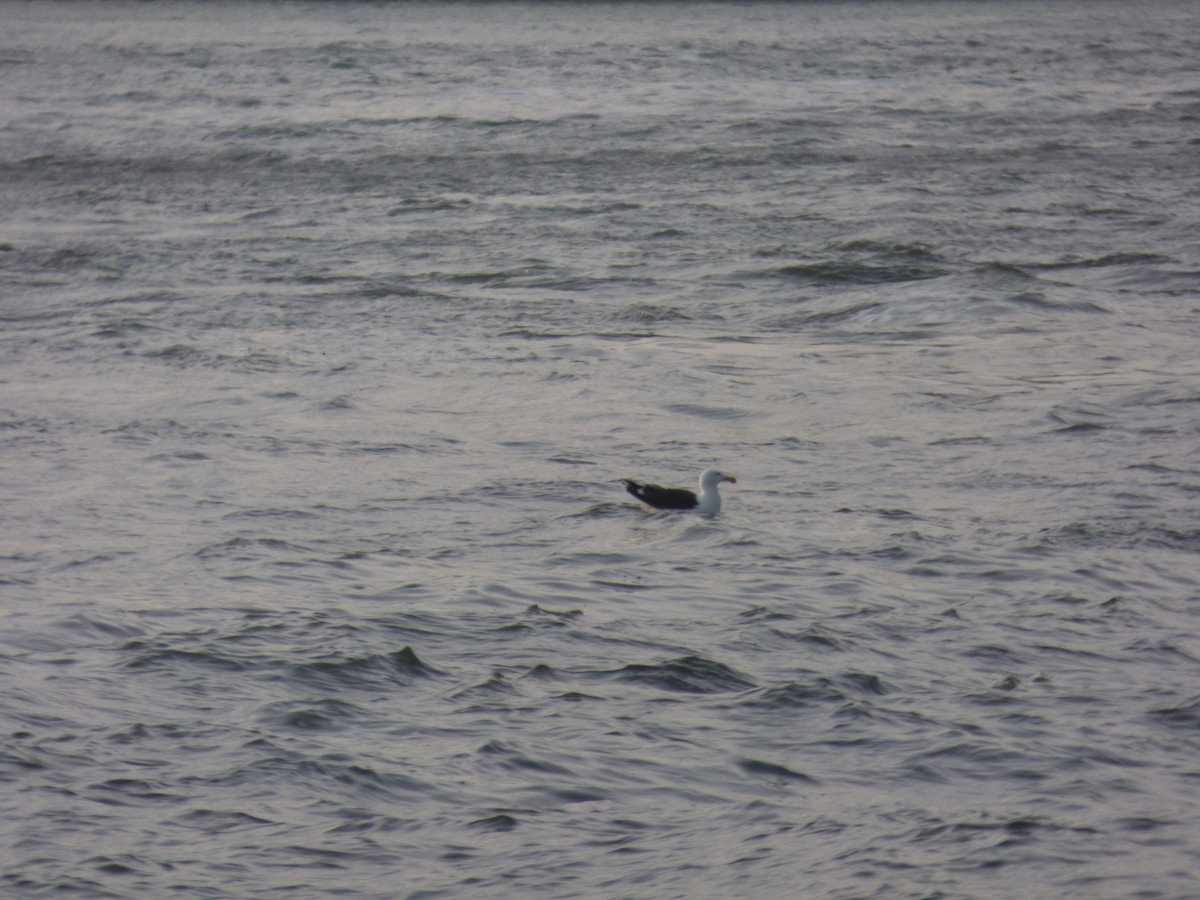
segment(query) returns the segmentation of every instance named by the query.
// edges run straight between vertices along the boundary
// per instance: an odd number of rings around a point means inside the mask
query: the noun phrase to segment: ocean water
[[[5,897],[696,898],[1187,898],[1200,888],[1200,5],[1182,0],[1106,2],[651,3],[0,3],[0,812],[0,891]],[[736,475],[717,517],[645,513],[621,488],[623,476],[686,487],[709,464]]]

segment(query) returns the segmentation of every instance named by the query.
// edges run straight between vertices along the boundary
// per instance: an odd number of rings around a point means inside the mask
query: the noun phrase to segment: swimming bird
[[[712,469],[706,469],[699,476],[699,494],[683,489],[661,487],[657,485],[639,483],[630,479],[622,479],[628,492],[648,508],[656,510],[694,510],[702,514],[714,514],[720,511],[721,501],[717,486],[721,482],[736,483],[736,478]]]

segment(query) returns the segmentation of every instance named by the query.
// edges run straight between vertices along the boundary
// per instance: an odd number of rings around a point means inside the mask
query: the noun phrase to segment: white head
[[[717,488],[718,483],[723,482],[736,483],[736,478],[712,469],[706,469],[699,477],[700,494],[697,509],[701,514],[714,514],[720,511],[721,501]]]
[[[736,478],[713,469],[706,469],[701,474],[699,478],[699,484],[702,492],[706,492],[715,488],[721,482],[725,482],[736,483]]]

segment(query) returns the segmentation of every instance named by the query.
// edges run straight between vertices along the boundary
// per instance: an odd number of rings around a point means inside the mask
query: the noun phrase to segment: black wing
[[[643,503],[656,509],[669,510],[679,510],[696,508],[698,502],[696,494],[691,491],[680,489],[669,489],[650,484],[641,484],[628,479],[624,479],[627,492]]]

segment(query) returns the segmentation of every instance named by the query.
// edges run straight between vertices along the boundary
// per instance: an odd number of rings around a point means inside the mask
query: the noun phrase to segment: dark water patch
[[[559,673],[551,666],[544,664],[538,664],[528,670],[522,677],[523,678],[549,682],[558,681],[560,677]]]
[[[128,897],[128,888],[117,888],[110,890],[94,880],[78,875],[63,875],[56,873],[49,879],[39,878],[18,873],[5,873],[0,879],[9,884],[27,896],[36,896],[34,892],[44,894],[52,893],[62,896],[76,896],[90,900],[123,900]]]
[[[827,677],[830,683],[837,688],[845,691],[849,694],[857,694],[861,696],[882,696],[892,693],[893,689],[881,678],[874,674],[858,672],[846,672]]]
[[[1045,293],[1038,291],[1022,291],[1008,295],[1005,299],[1007,303],[1033,311],[1057,312],[1094,313],[1108,314],[1110,310],[1101,304],[1085,299],[1078,299],[1070,300],[1049,296]]]
[[[1190,552],[1200,551],[1200,529],[1178,529],[1130,518],[1123,519],[1114,518],[1104,521],[1072,522],[1052,528],[1044,529],[1037,534],[1034,546],[1063,547],[1126,549],[1149,547]]]
[[[762,414],[756,410],[728,407],[716,407],[690,403],[675,403],[664,405],[664,409],[669,412],[703,419],[720,420],[740,420],[758,417]]]
[[[1200,733],[1200,697],[1195,700],[1177,706],[1163,707],[1151,710],[1147,714],[1151,721],[1168,727],[1185,731],[1192,731]]]
[[[762,327],[768,331],[782,331],[786,332],[813,326],[832,326],[854,321],[864,315],[880,309],[884,305],[882,300],[858,300],[839,305],[830,305],[826,308],[804,311],[784,316],[772,318],[762,323]]]
[[[927,766],[947,777],[970,773],[971,777],[985,777],[1003,778],[1012,777],[1017,771],[1029,766],[1033,761],[1028,755],[1018,750],[978,741],[952,741],[912,755],[904,761],[906,765]]]
[[[579,339],[593,338],[606,341],[634,342],[660,337],[652,331],[633,331],[587,330],[574,332],[555,329],[522,327],[507,329],[499,333],[501,337],[516,337],[532,341]]]
[[[514,504],[522,504],[551,502],[577,504],[580,500],[594,494],[596,487],[595,482],[554,480],[542,481],[508,481],[498,480],[492,483],[476,484],[416,498],[421,501],[439,504],[450,503],[497,505],[510,510]],[[533,445],[523,441],[504,442],[505,447],[536,452],[542,449],[539,443]]]
[[[995,644],[977,644],[958,650],[958,655],[968,658],[983,660],[1008,668],[1019,668],[1024,659],[1021,653],[1017,649]]]
[[[268,620],[267,628],[295,628],[299,635],[310,635],[328,627],[337,628],[356,642],[376,639],[380,636],[414,642],[428,642],[454,633],[457,625],[473,631],[474,624],[426,610],[395,612],[363,617],[349,617],[343,621],[323,613],[317,613],[293,622]],[[444,674],[432,666],[427,666],[430,675]]]
[[[105,553],[99,553],[74,557],[64,560],[54,561],[51,571],[58,573],[98,566],[102,567],[106,564],[114,562],[133,555],[132,551]]]
[[[179,791],[168,789],[165,784],[137,778],[117,777],[89,786],[85,795],[95,802],[110,806],[138,806],[177,803],[186,798]]]
[[[614,318],[618,320],[646,323],[687,321],[692,318],[688,313],[678,308],[652,304],[642,304],[631,305],[619,311]]]
[[[15,258],[7,261],[18,271],[23,270],[35,276],[45,276],[49,275],[106,279],[118,278],[124,268],[121,258],[113,254],[111,246],[97,243],[55,247],[30,247],[11,250]],[[59,283],[55,280],[48,283]]]
[[[407,198],[398,205],[387,211],[386,215],[390,217],[406,215],[416,213],[455,211],[461,211],[469,209],[473,202],[470,198],[461,196],[451,196],[449,197],[421,197]]]
[[[564,775],[568,776],[573,774],[569,769],[545,759],[535,757],[502,741],[492,739],[477,750],[477,755],[484,759],[489,767],[495,766],[516,771],[527,771],[552,775]]]
[[[1180,385],[1169,388],[1161,388],[1139,391],[1122,401],[1121,405],[1136,408],[1168,405],[1200,403],[1200,393],[1194,392],[1191,388]],[[1143,469],[1154,472],[1173,473],[1180,472],[1194,476],[1198,473],[1193,470],[1180,470],[1154,463],[1130,465],[1130,469]]]
[[[0,749],[0,775],[7,781],[16,781],[26,774],[48,768],[48,763],[31,752],[28,753],[20,750],[14,750]],[[27,737],[29,733],[17,733],[14,737]]]
[[[609,795],[600,790],[581,787],[561,787],[536,785],[525,788],[525,794],[534,800],[534,805],[540,808],[555,809],[589,803],[598,803],[610,800]]]
[[[900,259],[940,266],[945,265],[946,261],[928,245],[907,243],[903,241],[891,241],[868,238],[856,238],[830,244],[831,252],[855,254],[877,258]]]
[[[251,508],[234,511],[223,516],[223,520],[256,519],[273,519],[296,520],[316,518],[317,514],[310,510],[290,508],[268,508]]]
[[[451,438],[430,438],[420,442],[377,442],[341,441],[336,445],[339,451],[348,454],[381,455],[402,455],[412,453],[440,456],[465,452],[461,441]],[[342,408],[356,408],[351,400],[351,406]]]
[[[761,689],[747,697],[738,701],[739,706],[772,710],[795,710],[830,703],[841,703],[846,701],[846,694],[825,679],[810,683],[794,682],[769,688]]]
[[[210,163],[222,169],[227,166],[242,167],[251,167],[267,169],[279,167],[288,162],[293,157],[289,153],[273,148],[251,143],[228,142],[209,158]]]
[[[84,859],[81,863],[107,875],[125,876],[142,875],[148,873],[154,867],[148,866],[146,862],[130,855],[115,857],[104,855],[99,855]]]
[[[358,409],[358,405],[350,396],[344,395],[340,395],[321,402],[314,407],[315,410],[323,412],[335,412],[355,410]]]
[[[1106,431],[1115,426],[1111,423],[1093,422],[1073,422],[1054,429],[1052,433],[1067,435],[1079,435],[1083,436]]]
[[[281,211],[277,206],[263,209],[255,210],[246,213],[241,216],[241,221],[255,221],[274,218],[278,217]]]
[[[163,362],[182,369],[201,367],[209,369],[222,369],[253,373],[273,372],[298,366],[297,362],[289,358],[258,351],[253,351],[237,356],[201,348],[194,345],[175,343],[166,347],[144,351],[139,355],[144,358]]]
[[[1030,649],[1039,651],[1054,658],[1054,656],[1064,656],[1068,659],[1087,665],[1095,665],[1112,659],[1112,655],[1098,650],[1076,644],[1069,646],[1059,643],[1031,643]]]
[[[410,818],[389,815],[362,808],[342,807],[336,812],[340,823],[328,830],[330,834],[341,834],[364,835],[378,832],[382,834],[410,832],[421,827],[421,823],[415,821]]]
[[[1149,265],[1157,265],[1172,262],[1170,258],[1152,253],[1125,253],[1112,253],[1096,257],[1080,257],[1068,258],[1052,263],[1027,266],[1032,268],[1050,271],[1076,269],[1089,269]]]
[[[643,557],[633,553],[584,551],[571,553],[561,556],[550,557],[544,564],[551,568],[585,566],[601,568],[637,565],[643,562]],[[623,512],[628,510],[628,504],[623,503],[618,506]]]
[[[530,267],[517,267],[510,269],[503,269],[491,271],[459,272],[444,272],[430,273],[429,277],[436,282],[459,285],[503,286],[513,281],[524,281],[543,274],[542,269]],[[548,286],[557,286],[557,280],[552,280]]]
[[[140,443],[146,443],[153,441],[169,440],[184,443],[195,443],[221,436],[220,433],[181,423],[171,419],[150,421],[133,420],[112,428],[104,429],[102,433],[115,435],[118,439]]]
[[[1019,677],[1010,675],[991,685],[988,689],[972,692],[968,692],[963,695],[964,702],[990,710],[1006,709],[1011,710],[1023,708],[1021,699],[1013,695],[1020,682]]]
[[[1112,822],[1113,826],[1127,832],[1138,834],[1146,834],[1159,831],[1165,828],[1173,828],[1183,823],[1175,819],[1165,819],[1146,816],[1117,818]]]
[[[199,559],[229,560],[240,562],[258,561],[270,556],[282,555],[290,560],[311,558],[314,551],[310,548],[300,546],[281,539],[273,538],[253,538],[235,537],[219,543],[202,547],[194,552],[194,556]]]
[[[556,699],[572,703],[576,703],[588,701],[601,702],[608,702],[608,698],[576,691],[569,691],[558,695]]]
[[[207,669],[229,672],[242,672],[255,667],[253,662],[217,653],[209,649],[191,649],[169,646],[163,640],[137,640],[126,643],[119,648],[122,654],[132,656],[123,664],[126,669],[137,671],[147,670],[156,671],[161,670],[176,671],[191,669]]]
[[[378,691],[411,686],[415,681],[441,675],[438,671],[424,663],[409,646],[395,651],[354,657],[337,654],[325,659],[288,665],[283,674],[287,681],[328,690],[355,691]]]
[[[1179,646],[1178,641],[1165,638],[1153,639],[1139,638],[1126,645],[1123,649],[1127,652],[1141,654],[1150,654],[1160,659],[1164,662],[1171,660],[1181,661],[1189,666],[1200,664],[1200,658]]]
[[[117,728],[105,735],[104,741],[117,745],[134,745],[164,742],[164,746],[184,746],[188,741],[217,742],[227,735],[227,731],[223,727],[193,723],[135,723]]]
[[[812,628],[796,631],[790,631],[777,628],[771,628],[771,634],[814,651],[847,651],[852,645],[842,637],[835,637],[822,631],[816,626]]]
[[[184,463],[204,462],[212,459],[209,455],[199,451],[176,451],[153,454],[145,457],[145,461],[165,464],[169,466],[173,464]]]
[[[183,367],[210,364],[214,358],[212,354],[191,345],[175,343],[158,349],[144,351],[142,355],[147,358],[171,363]]]
[[[278,823],[244,812],[233,810],[220,810],[200,807],[191,809],[169,821],[169,825],[208,834],[216,835],[234,833],[238,831],[277,825]]]
[[[195,788],[242,788],[259,792],[272,785],[305,784],[310,798],[328,795],[343,803],[356,796],[368,798],[373,805],[383,802],[408,802],[423,796],[440,794],[441,790],[437,785],[399,770],[365,762],[365,757],[329,754],[320,756],[308,756],[302,753],[282,750],[266,740],[260,739],[247,745],[241,752],[256,758],[215,772],[182,777],[181,784]]]
[[[162,328],[132,319],[126,319],[113,322],[107,322],[92,332],[90,336],[108,339],[128,339],[143,336],[153,332],[161,332]]]
[[[816,779],[782,765],[754,759],[741,759],[737,764],[739,769],[751,776],[764,779],[773,784],[781,786],[790,783],[803,783],[816,784]]]
[[[979,287],[1017,292],[1040,283],[1038,277],[1027,271],[1028,267],[1005,262],[994,261],[980,263],[973,268],[972,275]]]
[[[864,263],[847,261],[822,261],[788,265],[777,270],[777,274],[791,281],[815,287],[862,286],[873,286],[927,280],[945,275],[947,271],[939,266],[906,264]]]
[[[467,701],[482,702],[496,701],[505,698],[520,696],[521,690],[510,681],[504,673],[497,671],[484,680],[455,692],[450,695],[450,699],[459,702]]]
[[[1064,765],[1069,769],[1091,766],[1096,766],[1121,770],[1136,769],[1151,765],[1141,756],[1118,752],[1116,748],[1105,744],[1095,742],[1080,745],[1066,744],[1059,750],[1066,761]]]
[[[469,822],[466,827],[482,831],[502,833],[510,832],[516,829],[520,823],[518,818],[506,813],[500,813]]]
[[[146,627],[137,623],[130,617],[125,617],[115,612],[109,613],[99,610],[76,613],[56,624],[56,629],[69,644],[85,644],[106,643],[110,641],[135,639],[146,636]]]
[[[616,201],[612,202],[574,205],[559,208],[570,215],[583,216],[606,215],[611,213],[636,211],[642,209],[641,204],[625,201]]]
[[[928,446],[981,445],[990,445],[995,443],[993,438],[977,435],[969,435],[960,437],[952,437],[937,439],[929,442]]]
[[[545,608],[533,603],[524,610],[524,615],[538,619],[547,619],[560,624],[566,624],[583,616],[583,611],[578,609],[558,611]]]
[[[263,710],[259,717],[264,724],[299,731],[322,731],[343,728],[364,718],[364,710],[354,704],[331,698],[309,701],[291,701],[275,703]]]
[[[749,622],[770,621],[788,621],[796,619],[795,615],[765,606],[758,606],[737,614],[736,619]]]
[[[1000,839],[999,847],[1011,847],[1020,842],[1062,831],[1067,831],[1085,834],[1095,834],[1098,830],[1085,826],[1064,826],[1058,825],[1043,817],[1000,818],[990,821],[984,820],[960,822],[948,822],[944,820],[937,820],[921,827],[914,839],[921,841],[933,839],[955,843],[970,842],[980,837],[992,837]]]
[[[718,693],[748,689],[754,686],[751,680],[725,664],[695,656],[686,656],[658,664],[631,664],[605,674],[613,675],[619,680],[680,693]]]

